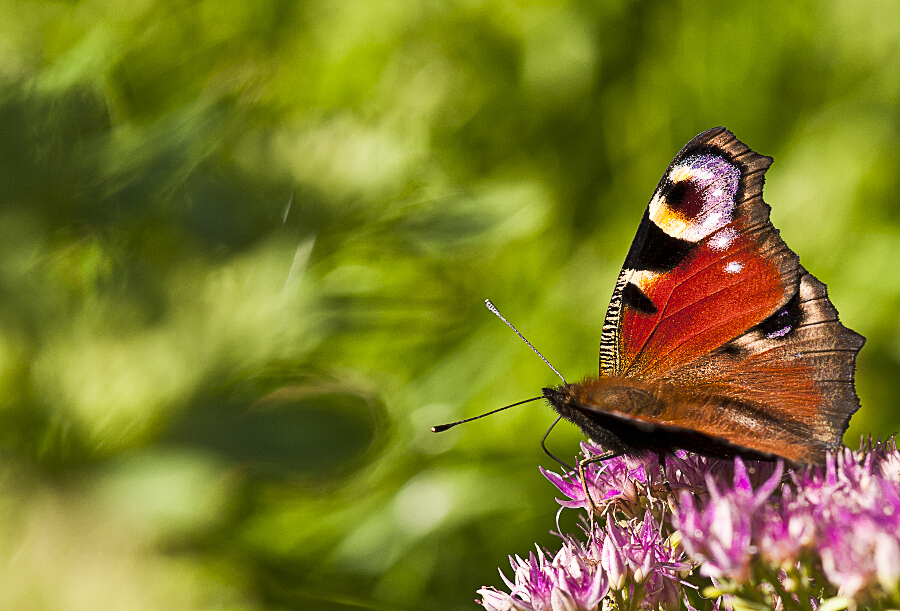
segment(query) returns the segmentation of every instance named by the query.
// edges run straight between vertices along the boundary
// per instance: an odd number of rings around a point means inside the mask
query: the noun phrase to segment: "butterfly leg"
[[[605,452],[600,455],[582,459],[578,462],[578,476],[581,482],[583,490],[589,502],[591,510],[591,520],[594,514],[599,514],[600,510],[593,500],[587,485],[585,467],[590,464],[598,463],[621,456],[626,453],[623,450]]]
[[[674,506],[675,500],[674,493],[666,474],[666,455],[661,452],[657,454],[659,467],[663,483],[665,487],[668,504],[674,511]]]
[[[541,440],[541,446],[544,452],[551,458],[562,466],[562,467],[568,471],[572,471],[572,467],[557,457],[552,453],[549,450],[546,446],[545,442],[550,433],[556,425],[562,418],[560,415],[548,429],[545,433]]]

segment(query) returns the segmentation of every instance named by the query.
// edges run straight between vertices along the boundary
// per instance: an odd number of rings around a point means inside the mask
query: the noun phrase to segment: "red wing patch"
[[[623,374],[646,378],[658,377],[661,373],[690,362],[728,342],[768,317],[784,304],[785,283],[794,281],[793,274],[783,277],[776,266],[761,254],[765,245],[758,242],[758,235],[739,231],[726,250],[711,247],[709,243],[717,234],[703,240],[678,267],[643,284],[642,290],[659,310],[653,315],[634,308],[623,308],[620,337],[620,351],[623,356]],[[721,232],[733,230],[733,225],[727,225]]]

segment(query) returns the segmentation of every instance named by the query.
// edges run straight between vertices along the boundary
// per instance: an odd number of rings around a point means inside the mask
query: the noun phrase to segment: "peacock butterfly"
[[[714,457],[784,458],[795,463],[823,463],[827,452],[840,446],[851,416],[860,408],[854,385],[855,358],[866,339],[839,323],[837,311],[827,297],[826,286],[805,270],[769,220],[769,206],[762,200],[763,177],[772,160],[753,151],[722,126],[697,135],[677,154],[659,183],[644,214],[617,281],[602,327],[599,376],[543,390],[543,396],[560,416],[579,426],[585,435],[615,454],[647,449],[663,455],[679,448]]]

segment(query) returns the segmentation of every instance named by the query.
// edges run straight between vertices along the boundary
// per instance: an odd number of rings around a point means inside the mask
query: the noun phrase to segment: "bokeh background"
[[[900,4],[891,0],[739,3],[650,1],[165,0],[7,1],[0,7],[0,608],[38,610],[474,609],[477,587],[497,584],[508,554],[527,554],[536,543],[554,549],[555,493],[537,466],[554,467],[538,444],[552,417],[538,402],[435,436],[428,428],[533,396],[557,379],[482,303],[488,296],[569,379],[596,370],[600,324],[620,266],[654,186],[679,147],[705,128],[724,124],[755,150],[776,157],[765,184],[774,222],[805,265],[827,284],[846,324],[869,338],[859,360],[858,386],[863,405],[846,439],[855,448],[860,435],[900,429],[896,395],[900,381]],[[574,458],[579,436],[561,425],[548,443],[562,458]],[[575,528],[569,511],[560,527]]]

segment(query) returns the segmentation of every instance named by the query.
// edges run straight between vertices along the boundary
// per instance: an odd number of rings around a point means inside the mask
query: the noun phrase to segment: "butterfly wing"
[[[662,380],[690,389],[696,395],[713,397],[752,408],[760,421],[771,421],[771,425],[756,426],[728,423],[723,427],[730,441],[749,448],[760,443],[760,432],[776,430],[768,440],[791,445],[792,451],[803,455],[799,462],[822,462],[826,451],[840,446],[850,418],[860,407],[854,384],[855,360],[866,339],[839,323],[838,313],[828,298],[825,285],[802,268],[797,291],[787,304],[761,323],[715,351],[664,374]],[[701,423],[700,428],[717,435],[707,423]],[[685,413],[681,417],[686,424],[691,416]],[[783,448],[774,454],[785,455]]]
[[[759,433],[774,422],[791,436],[777,443],[803,443],[812,463],[820,461],[825,449],[836,447],[859,403],[853,385],[855,358],[865,339],[842,326],[822,284],[800,266],[798,256],[786,246],[769,220],[769,207],[762,199],[763,176],[772,159],[756,154],[724,128],[714,128],[695,137],[677,155],[660,182],[645,213],[617,283],[604,324],[600,358],[602,375],[668,386],[682,401],[668,401],[665,413],[657,414],[653,422],[728,439],[742,447],[760,446]],[[704,412],[719,409],[716,417],[704,417]]]
[[[661,180],[644,215],[620,275],[606,316],[601,351],[601,371],[607,375],[656,378],[659,372],[690,361],[730,341],[783,307],[795,292],[799,274],[799,259],[781,240],[768,218],[768,207],[761,199],[763,176],[772,159],[756,154],[723,128],[715,128],[695,137],[678,153]]]

